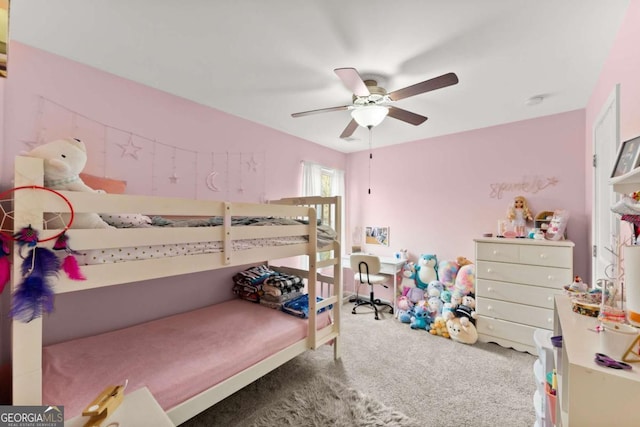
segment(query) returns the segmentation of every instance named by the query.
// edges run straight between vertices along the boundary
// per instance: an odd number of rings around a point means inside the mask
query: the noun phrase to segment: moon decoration
[[[205,180],[206,185],[208,189],[212,191],[218,192],[221,190],[216,186],[215,181],[216,177],[220,174],[219,173],[215,171],[213,171],[209,174],[208,174]]]

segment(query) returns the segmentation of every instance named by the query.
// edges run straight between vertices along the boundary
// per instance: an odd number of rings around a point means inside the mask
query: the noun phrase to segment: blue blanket
[[[282,307],[282,311],[289,314],[305,319],[308,318],[309,307],[308,294],[305,294],[290,301],[285,302]],[[317,312],[319,313],[332,308],[332,305],[322,308]],[[316,301],[319,302],[324,299],[320,297],[316,297]]]

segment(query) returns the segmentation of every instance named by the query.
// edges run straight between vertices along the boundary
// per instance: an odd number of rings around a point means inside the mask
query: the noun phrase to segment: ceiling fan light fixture
[[[380,105],[372,105],[368,106],[363,106],[359,108],[356,108],[351,111],[351,115],[354,120],[361,126],[369,128],[374,127],[380,124],[388,114],[388,107]]]

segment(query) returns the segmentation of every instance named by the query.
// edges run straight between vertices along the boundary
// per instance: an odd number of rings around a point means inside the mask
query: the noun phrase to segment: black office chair
[[[377,256],[361,254],[352,254],[350,257],[350,264],[351,268],[355,273],[354,278],[361,284],[368,284],[370,287],[370,298],[367,300],[356,298],[352,314],[357,314],[356,309],[361,306],[365,305],[373,308],[376,320],[379,320],[378,307],[389,307],[392,315],[394,312],[393,306],[374,297],[374,285],[381,285],[388,288],[384,283],[389,280],[389,276],[379,274],[381,267],[380,260]]]

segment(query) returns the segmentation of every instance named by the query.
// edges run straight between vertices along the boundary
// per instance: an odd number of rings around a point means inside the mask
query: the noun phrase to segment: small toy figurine
[[[532,221],[533,219],[532,215],[528,207],[526,200],[523,196],[515,196],[513,203],[509,208],[507,218],[511,220],[513,224],[516,237],[521,238],[525,238],[525,228],[527,221]]]

